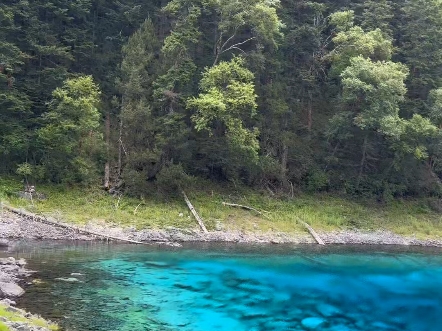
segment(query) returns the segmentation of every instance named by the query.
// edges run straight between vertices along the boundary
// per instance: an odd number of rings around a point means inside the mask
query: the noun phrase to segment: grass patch
[[[42,318],[34,317],[27,318],[20,313],[13,310],[9,310],[8,306],[0,305],[0,317],[6,318],[8,320],[12,322],[23,322],[31,326],[42,327],[46,328],[53,331],[59,330],[58,326],[43,319]],[[4,323],[0,323],[0,331],[1,331],[10,329]]]
[[[316,229],[326,231],[355,228],[369,230],[384,229],[405,235],[414,235],[419,238],[442,238],[442,213],[434,211],[427,199],[403,200],[395,200],[385,206],[369,200],[357,201],[329,194],[299,195],[292,199],[278,199],[270,196],[266,193],[246,188],[216,185],[205,181],[199,188],[188,189],[187,193],[190,200],[203,219],[208,229],[212,230],[221,227],[227,230],[256,231],[266,232],[272,231],[295,233],[306,231],[297,221],[302,219]],[[121,197],[113,197],[102,190],[95,188],[88,188],[47,185],[39,185],[37,189],[48,196],[48,200],[31,202],[28,200],[20,199],[13,193],[21,189],[20,182],[10,179],[0,179],[0,198],[13,206],[25,208],[36,213],[42,213],[57,219],[80,225],[89,222],[105,222],[120,226],[132,226],[138,229],[158,229],[172,227],[187,229],[199,229],[197,224],[181,196],[167,199],[157,196],[151,196],[143,200],[132,198],[125,195]],[[248,205],[263,211],[263,215],[241,209],[223,206],[221,202],[227,202]]]

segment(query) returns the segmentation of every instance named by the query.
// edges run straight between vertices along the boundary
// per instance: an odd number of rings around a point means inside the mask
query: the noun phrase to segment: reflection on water
[[[97,244],[79,244],[67,246],[49,243],[17,247],[17,255],[30,259],[30,267],[39,271],[35,276],[41,280],[30,286],[19,304],[34,312],[59,321],[66,330],[99,331],[184,330],[198,331],[217,330],[317,330],[346,331],[350,330],[421,331],[439,330],[442,323],[442,260],[441,251],[408,251],[379,248],[347,248],[333,247],[319,250],[315,247],[240,247],[214,246],[173,249]]]

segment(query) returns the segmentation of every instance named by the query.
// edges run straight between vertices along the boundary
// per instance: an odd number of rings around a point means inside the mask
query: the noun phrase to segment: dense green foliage
[[[192,176],[217,181],[226,181],[264,188],[275,193],[293,194],[296,190],[341,192],[358,195],[375,195],[381,200],[408,195],[442,195],[442,0],[337,0],[302,1],[298,0],[159,0],[153,1],[131,0],[49,0],[21,1],[3,0],[0,7],[0,173],[20,173],[37,181],[80,183],[96,181],[107,173],[112,186],[124,184],[128,192],[138,196],[180,185]]]

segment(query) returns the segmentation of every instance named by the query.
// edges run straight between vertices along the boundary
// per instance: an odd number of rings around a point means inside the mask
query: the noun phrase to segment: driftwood
[[[108,240],[112,240],[126,242],[134,244],[145,245],[151,245],[151,243],[142,242],[133,240],[127,239],[106,235],[96,232],[83,229],[77,227],[62,223],[60,223],[48,220],[46,217],[38,215],[28,212],[24,210],[18,209],[2,204],[2,208],[23,217],[29,218],[33,220],[33,221],[37,221],[41,223],[63,228],[82,233],[89,235],[96,236]]]
[[[185,192],[183,191],[182,191],[185,201],[188,207],[194,216],[198,223],[201,229],[204,233],[208,233],[208,232],[201,218],[198,214],[188,198]]]
[[[311,226],[306,223],[306,222],[299,220],[299,222],[305,226],[309,232],[313,237],[319,245],[325,245],[325,243]]]
[[[247,210],[253,211],[259,214],[260,215],[262,215],[262,212],[261,212],[256,209],[255,208],[243,205],[230,203],[224,202],[221,203],[225,206],[235,207]]]

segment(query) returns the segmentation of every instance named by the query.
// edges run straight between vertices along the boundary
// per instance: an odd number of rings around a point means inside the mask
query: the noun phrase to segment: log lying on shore
[[[188,198],[185,192],[183,191],[182,191],[185,201],[188,207],[194,216],[198,223],[201,229],[204,233],[208,233],[208,231],[205,226],[202,219],[201,218],[198,214]]]
[[[257,214],[262,215],[262,212],[261,212],[254,208],[249,206],[237,204],[232,203],[222,202],[223,205],[226,206],[234,207],[239,208],[256,212]]]
[[[56,222],[48,220],[46,217],[38,215],[19,209],[6,205],[2,203],[1,207],[8,211],[9,211],[22,217],[28,218],[41,223],[70,230],[89,235],[94,236],[108,240],[111,240],[124,242],[141,245],[153,245],[152,243],[142,242],[129,239],[121,238],[107,235],[100,233],[79,228],[80,227],[72,226],[67,224]]]
[[[301,220],[298,221],[305,226],[309,232],[313,237],[319,245],[325,245],[325,243],[311,226],[305,222]]]

